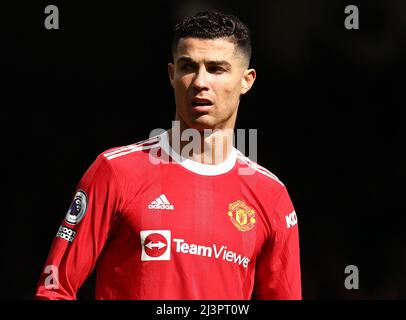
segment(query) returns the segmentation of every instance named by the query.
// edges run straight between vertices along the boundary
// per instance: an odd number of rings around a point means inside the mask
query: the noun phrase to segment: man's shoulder
[[[128,145],[120,146],[111,148],[104,151],[101,155],[106,158],[106,160],[110,161],[116,159],[124,160],[132,158],[134,156],[140,155],[145,153],[139,151],[148,150],[159,146],[159,136],[155,136],[148,139],[144,140]]]
[[[257,177],[262,183],[279,188],[284,187],[283,182],[273,173],[269,170],[263,166],[252,160],[239,151],[237,149],[237,160],[239,164],[239,175],[253,176]]]
[[[160,141],[159,136],[155,136],[132,144],[121,146],[114,147],[110,148],[99,154],[98,158],[107,163],[113,167],[118,167],[129,164],[133,166],[135,162],[143,162],[148,161],[150,152],[155,148],[160,147]]]

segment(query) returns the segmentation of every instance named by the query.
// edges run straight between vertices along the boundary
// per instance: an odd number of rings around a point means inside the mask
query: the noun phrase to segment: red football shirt
[[[137,144],[109,150],[98,156],[79,182],[73,201],[51,247],[36,293],[37,299],[75,299],[77,290],[96,267],[96,299],[250,299],[253,292],[258,299],[301,299],[301,282],[297,217],[286,188],[272,173],[250,160],[234,148],[226,161],[217,165],[206,165],[182,158],[168,145],[168,132]]]

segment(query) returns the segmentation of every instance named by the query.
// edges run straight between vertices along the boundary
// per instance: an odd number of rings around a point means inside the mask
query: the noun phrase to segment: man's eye
[[[180,66],[180,70],[184,71],[188,71],[192,70],[192,65],[188,64],[185,64]]]
[[[223,68],[218,66],[215,66],[208,68],[208,70],[210,73],[214,73],[219,74],[224,73],[226,70]]]

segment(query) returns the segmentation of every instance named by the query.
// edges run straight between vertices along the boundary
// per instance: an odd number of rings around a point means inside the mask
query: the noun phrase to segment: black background
[[[406,299],[406,256],[404,188],[405,162],[401,155],[405,145],[402,109],[405,105],[406,5],[403,1],[280,1],[209,2],[211,1],[107,1],[102,3],[82,1],[19,3],[12,6],[2,5],[1,50],[2,89],[1,118],[3,185],[1,249],[2,299],[31,299],[53,237],[68,208],[77,182],[99,153],[114,146],[125,145],[148,138],[150,131],[156,128],[169,128],[174,115],[174,101],[166,70],[170,58],[171,28],[179,17],[202,9],[213,8],[237,15],[251,27],[253,44],[252,66],[257,70],[258,77],[252,90],[241,102],[237,127],[258,129],[258,162],[276,174],[288,187],[300,221],[303,299]],[[347,30],[344,26],[344,7],[351,4],[357,5],[360,13],[360,30]],[[360,273],[360,290],[346,290],[344,286],[346,265],[357,265]],[[45,30],[45,7],[48,3],[59,7],[60,30]],[[92,298],[94,282],[91,278],[79,292],[79,299]]]

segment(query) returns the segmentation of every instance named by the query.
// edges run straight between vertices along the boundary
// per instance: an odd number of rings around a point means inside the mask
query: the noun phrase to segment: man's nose
[[[206,70],[202,69],[200,69],[196,74],[195,78],[193,82],[193,85],[196,89],[201,90],[208,89],[208,81],[207,74]]]

